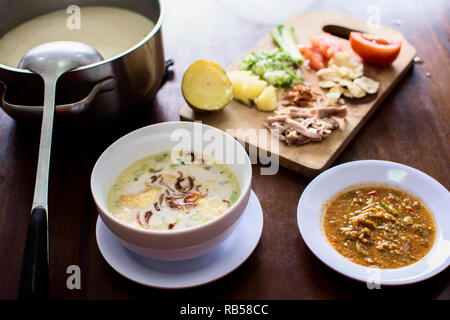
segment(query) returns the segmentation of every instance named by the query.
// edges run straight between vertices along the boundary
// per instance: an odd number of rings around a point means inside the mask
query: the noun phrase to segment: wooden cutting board
[[[358,100],[347,100],[346,104],[350,110],[346,119],[340,122],[340,127],[332,132],[330,136],[321,141],[299,146],[288,146],[280,141],[278,153],[280,165],[308,176],[314,176],[328,168],[336,158],[367,120],[410,67],[412,67],[416,51],[414,47],[408,43],[401,33],[396,30],[382,26],[370,30],[371,34],[402,41],[402,47],[399,56],[391,66],[385,67],[378,67],[366,64],[364,66],[364,74],[380,82],[380,88],[378,93],[372,97],[368,96]],[[180,115],[183,120],[199,121],[223,130],[232,129],[263,129],[263,123],[271,113],[262,112],[233,100],[222,111],[210,113],[201,113],[195,112],[186,105],[180,110]],[[363,32],[369,32],[367,23],[361,20],[335,12],[325,11],[318,11],[295,15],[282,24],[294,26],[297,42],[307,44],[310,38],[322,34],[324,28],[344,33],[350,29]],[[241,142],[245,143],[247,150],[253,153],[257,150],[270,153],[272,150],[271,145],[277,141],[272,136],[269,141],[247,136],[244,132],[231,134]],[[238,70],[240,62],[249,53],[264,49],[268,49],[277,47],[269,34],[246,53],[241,56],[228,70]],[[305,81],[315,89],[321,91],[317,84],[317,79],[313,71],[309,72],[302,68]],[[344,49],[350,52],[357,59],[359,58],[351,51],[348,40],[343,39]],[[258,148],[248,148],[254,145]]]

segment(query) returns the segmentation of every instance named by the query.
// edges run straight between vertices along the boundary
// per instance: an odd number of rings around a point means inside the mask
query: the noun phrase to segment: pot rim
[[[130,48],[120,53],[119,54],[95,63],[79,67],[75,69],[68,72],[69,73],[83,70],[96,67],[105,64],[109,63],[122,57],[126,55],[140,47],[152,38],[156,33],[160,31],[163,22],[165,18],[165,8],[161,0],[157,0],[159,4],[160,9],[158,21],[156,23],[153,29],[140,41]],[[5,65],[0,63],[0,69],[5,69],[9,71],[17,72],[25,74],[31,74],[34,73],[28,70],[12,67]]]

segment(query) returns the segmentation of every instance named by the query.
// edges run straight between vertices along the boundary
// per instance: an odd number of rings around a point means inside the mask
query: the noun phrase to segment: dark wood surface
[[[180,91],[180,82],[184,71],[191,62],[198,59],[211,59],[224,66],[229,65],[277,24],[296,12],[327,9],[339,11],[366,20],[374,1],[275,1],[271,4],[260,1],[214,0],[194,1],[168,0],[167,15],[163,30],[166,56],[176,59],[175,72],[153,100],[144,116],[140,115],[117,128],[90,133],[70,132],[56,129],[53,146],[49,192],[50,266],[50,296],[54,299],[132,299],[136,298],[245,299],[282,299],[415,298],[450,299],[450,269],[420,284],[377,290],[368,290],[365,284],[350,280],[326,267],[310,252],[299,235],[296,219],[297,201],[310,179],[284,169],[274,176],[260,176],[258,164],[254,166],[253,189],[259,198],[264,212],[264,228],[261,240],[252,256],[238,269],[224,278],[211,284],[193,289],[170,291],[148,288],[135,284],[119,275],[104,261],[96,245],[95,228],[97,213],[89,188],[90,173],[96,160],[103,150],[117,138],[135,128],[156,122],[178,119],[178,110],[184,103]],[[399,29],[415,47],[425,63],[413,68],[338,158],[335,164],[362,159],[381,159],[399,162],[416,168],[432,176],[448,189],[450,185],[450,148],[449,144],[450,112],[448,86],[449,44],[448,1],[405,1],[376,1],[381,14],[381,23]],[[19,274],[33,192],[39,137],[39,131],[17,123],[0,110],[0,299],[14,299],[17,294]],[[80,265],[82,276],[82,290],[68,290],[66,286],[66,268],[70,265]]]

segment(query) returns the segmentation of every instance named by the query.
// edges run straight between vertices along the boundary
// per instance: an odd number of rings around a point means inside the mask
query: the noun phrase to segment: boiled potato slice
[[[267,86],[267,82],[262,80],[256,79],[252,78],[248,78],[243,87],[242,90],[239,95],[239,99],[248,105],[251,105],[251,102],[259,96]]]
[[[246,98],[244,92],[244,87],[246,87],[246,82],[247,84],[248,79],[254,77],[251,72],[252,71],[231,71],[233,72],[228,72],[227,74],[230,79],[232,83],[233,93],[234,98],[243,102],[247,104],[251,103]]]
[[[267,86],[267,82],[263,80],[260,80],[258,76],[254,75],[248,71],[235,71],[227,73],[232,83],[234,97],[245,104],[250,106],[253,100],[258,97]]]
[[[275,110],[276,108],[277,101],[276,92],[275,88],[272,86],[267,86],[258,97],[254,100],[256,105],[257,109],[263,111],[267,111],[267,112]]]
[[[204,60],[198,60],[190,65],[184,74],[182,82],[182,93],[188,105],[194,109],[202,111],[216,111],[225,107],[233,98],[233,93],[232,84],[225,71],[215,62]]]
[[[246,80],[250,75],[251,77],[251,72],[249,71],[235,71],[233,72],[228,72],[227,74],[232,83],[232,88],[234,97],[236,98],[239,96],[243,89],[244,84]]]

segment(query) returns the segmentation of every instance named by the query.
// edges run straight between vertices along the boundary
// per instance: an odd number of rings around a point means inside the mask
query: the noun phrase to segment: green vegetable
[[[118,191],[122,189],[122,186],[118,185],[119,184],[115,184],[110,188],[114,191]]]
[[[265,50],[249,54],[241,63],[241,69],[246,70],[250,70],[254,74],[276,87],[283,87],[290,88],[295,82],[300,82],[301,76],[300,70],[295,69],[295,64],[287,53],[280,49],[268,50],[270,51]]]
[[[295,65],[300,66],[303,62],[303,58],[297,47],[294,28],[291,26],[278,25],[277,27],[278,33],[274,30],[270,32],[271,35],[276,44],[286,53],[287,53]]]
[[[286,83],[290,87],[292,84],[296,79],[296,77],[288,72],[284,70],[275,70],[273,71],[269,71],[265,73],[264,78],[268,82],[278,87],[286,86],[285,85]]]
[[[381,206],[390,213],[395,216],[399,216],[399,213],[397,209],[396,209],[391,205],[383,201],[381,201]]]
[[[229,202],[232,204],[236,202],[239,197],[238,193],[235,191],[233,191],[229,199]]]
[[[139,179],[139,178],[143,173],[142,169],[137,169],[139,170],[136,170],[132,172],[133,176],[133,180],[136,181]]]
[[[168,153],[164,153],[160,156],[156,157],[155,161],[156,160],[158,162],[164,161],[168,155]]]
[[[168,223],[166,222],[162,222],[155,227],[158,230],[163,230],[168,229]]]

